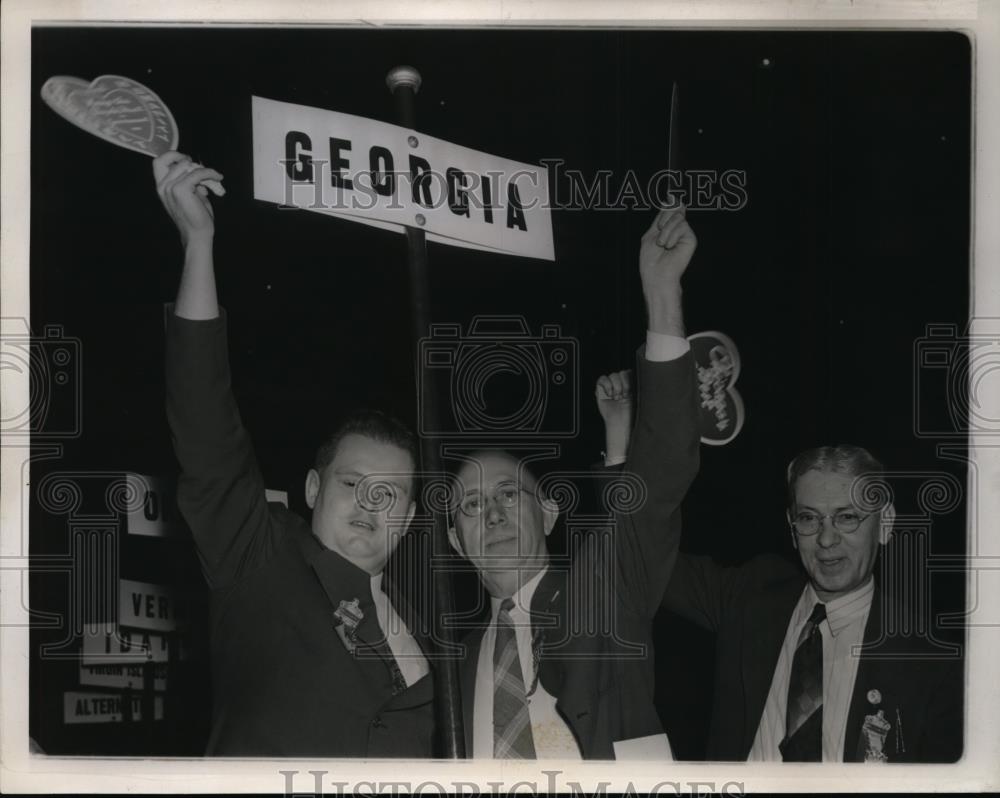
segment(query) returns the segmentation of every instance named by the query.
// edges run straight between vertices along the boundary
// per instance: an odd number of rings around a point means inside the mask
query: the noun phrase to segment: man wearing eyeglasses
[[[708,557],[680,554],[664,598],[664,607],[716,633],[715,681],[707,759],[794,762],[955,762],[962,752],[962,674],[960,658],[907,629],[907,602],[880,585],[874,574],[877,558],[890,537],[895,516],[881,463],[862,447],[843,445],[809,449],[796,456],[787,468],[788,516],[792,541],[803,568],[782,557],[766,554],[737,567],[722,567]],[[629,443],[622,424],[606,416],[607,452],[619,452]],[[901,574],[900,580],[905,587],[921,574]]]
[[[647,347],[637,355],[639,407],[634,443],[625,468],[641,483],[646,499],[630,512],[617,513],[613,535],[582,540],[567,557],[551,558],[546,541],[561,511],[526,461],[501,448],[470,453],[456,473],[457,504],[450,533],[451,545],[474,565],[489,596],[489,621],[466,639],[461,678],[467,749],[475,758],[562,759],[671,758],[670,748],[653,703],[654,679],[650,628],[676,555],[679,526],[674,515],[698,465],[697,406],[693,364],[683,332],[680,281],[697,244],[681,207],[659,213],[641,240],[639,262],[648,318]],[[632,400],[627,386],[609,379],[602,382],[603,401],[620,404]]]

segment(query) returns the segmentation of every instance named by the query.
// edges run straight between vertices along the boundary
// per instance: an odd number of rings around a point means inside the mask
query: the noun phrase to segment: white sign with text
[[[398,126],[356,116],[253,96],[252,101],[254,198],[343,218],[402,232],[406,225],[426,230],[428,240],[500,253],[554,260],[548,175],[543,167],[496,157]]]
[[[137,501],[131,503],[126,517],[127,534],[153,537],[168,537],[178,535],[183,528],[178,522],[175,493],[173,483],[163,478],[128,472],[125,476],[129,494],[137,497]]]
[[[167,638],[162,635],[145,631],[120,629],[114,632],[87,630],[83,636],[82,647],[82,663],[87,664],[124,663],[141,663],[146,661],[165,662],[169,659],[169,646]]]
[[[69,691],[64,694],[64,722],[68,724],[91,723],[108,723],[124,721],[121,695]],[[142,720],[142,697],[134,694],[131,698],[131,714],[133,720]],[[154,701],[154,720],[163,719],[163,696],[155,696]]]
[[[121,579],[119,591],[119,623],[124,626],[161,631],[174,631],[178,625],[178,598],[175,591],[165,586],[125,579]]]
[[[89,664],[81,663],[80,668],[80,685],[138,690],[144,689],[144,666],[140,664],[107,663],[101,664]],[[167,663],[157,663],[153,666],[153,689],[157,691],[166,690],[167,682]]]

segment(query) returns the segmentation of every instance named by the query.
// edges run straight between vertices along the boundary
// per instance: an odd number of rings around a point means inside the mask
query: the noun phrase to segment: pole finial
[[[386,84],[391,92],[395,93],[396,89],[402,86],[407,86],[412,88],[415,95],[418,92],[422,81],[419,71],[414,67],[406,65],[401,65],[395,67],[389,71],[386,77]]]

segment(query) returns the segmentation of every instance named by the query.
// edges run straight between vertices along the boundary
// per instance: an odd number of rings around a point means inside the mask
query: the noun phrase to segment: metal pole
[[[444,757],[456,759],[466,757],[458,664],[454,656],[437,657],[434,669],[435,702],[438,733]],[[425,233],[420,227],[406,226],[407,249],[412,307],[411,317],[415,351],[414,360],[417,369],[421,367],[416,348],[420,339],[429,335],[430,313],[427,256]],[[412,130],[416,127],[415,96],[420,87],[421,77],[415,67],[397,66],[388,73],[386,83],[395,98],[399,124]],[[453,614],[453,598],[450,575],[447,570],[431,568],[433,602],[431,623],[435,639],[447,645],[451,643],[450,630],[444,628],[440,620]],[[417,397],[420,415],[426,429],[439,430],[439,401],[434,379],[416,380],[417,385],[423,385],[423,395]],[[438,443],[434,436],[421,434],[421,468],[431,474],[442,472]],[[443,514],[426,508],[432,512],[433,522],[431,547],[432,557],[449,552],[447,537],[447,520]],[[418,142],[414,136],[410,146],[417,146]]]
[[[667,167],[669,171],[674,172],[680,170],[679,124],[679,94],[676,80],[672,86],[668,135],[668,146]]]

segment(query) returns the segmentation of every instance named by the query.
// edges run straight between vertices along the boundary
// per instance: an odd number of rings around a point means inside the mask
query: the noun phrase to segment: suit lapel
[[[476,679],[483,640],[487,627],[483,626],[469,634],[464,641],[465,649],[463,658],[460,664],[460,673],[464,734],[466,742],[466,754],[468,758],[473,758],[474,730],[474,718]]]
[[[334,614],[343,604],[357,601],[361,616],[355,632],[358,645],[367,647],[368,651],[365,656],[349,652],[349,656],[381,702],[389,700],[400,707],[423,704],[432,699],[433,684],[429,677],[425,677],[412,686],[395,695],[392,694],[395,661],[387,661],[385,657],[393,657],[379,623],[372,595],[371,576],[333,551],[325,548],[318,543],[314,546],[303,545],[303,552],[330,603],[330,634],[340,638],[336,628],[338,620]],[[392,582],[383,578],[384,589],[392,589]],[[337,642],[348,652],[347,645],[341,638]],[[377,654],[377,663],[369,659]]]
[[[744,640],[743,672],[745,704],[742,755],[748,755],[752,747],[762,716],[790,619],[803,590],[803,582],[799,577],[781,584],[773,590],[761,591],[759,601],[748,601],[745,607],[743,636]]]
[[[555,644],[555,636],[551,633],[560,627],[560,608],[566,606],[567,574],[564,570],[555,570],[551,566],[541,580],[534,593],[529,610],[532,622],[532,630],[542,635],[543,643],[548,642],[550,646]]]
[[[895,638],[883,636],[883,618],[890,617],[893,608],[891,599],[882,595],[877,581],[863,637],[863,646],[852,695],[845,733],[844,761],[862,762],[865,758],[866,746],[862,731],[866,716],[882,709],[885,718],[891,725],[885,740],[884,752],[891,757],[896,748],[898,696],[893,671],[893,661],[891,654]],[[878,643],[878,659],[872,656]]]
[[[557,706],[563,701],[564,669],[560,660],[560,649],[564,654],[567,642],[559,632],[566,627],[561,622],[562,614],[567,605],[568,575],[565,570],[558,570],[550,567],[537,587],[532,599],[530,610],[533,642],[538,637],[540,647],[539,670],[538,679],[547,692],[557,698]]]
[[[356,599],[363,603],[371,603],[371,595],[370,576],[352,563],[333,551],[316,542],[316,546],[309,546],[305,543],[301,544],[307,561],[312,568],[330,603],[332,610],[337,610],[341,601],[350,601]]]

